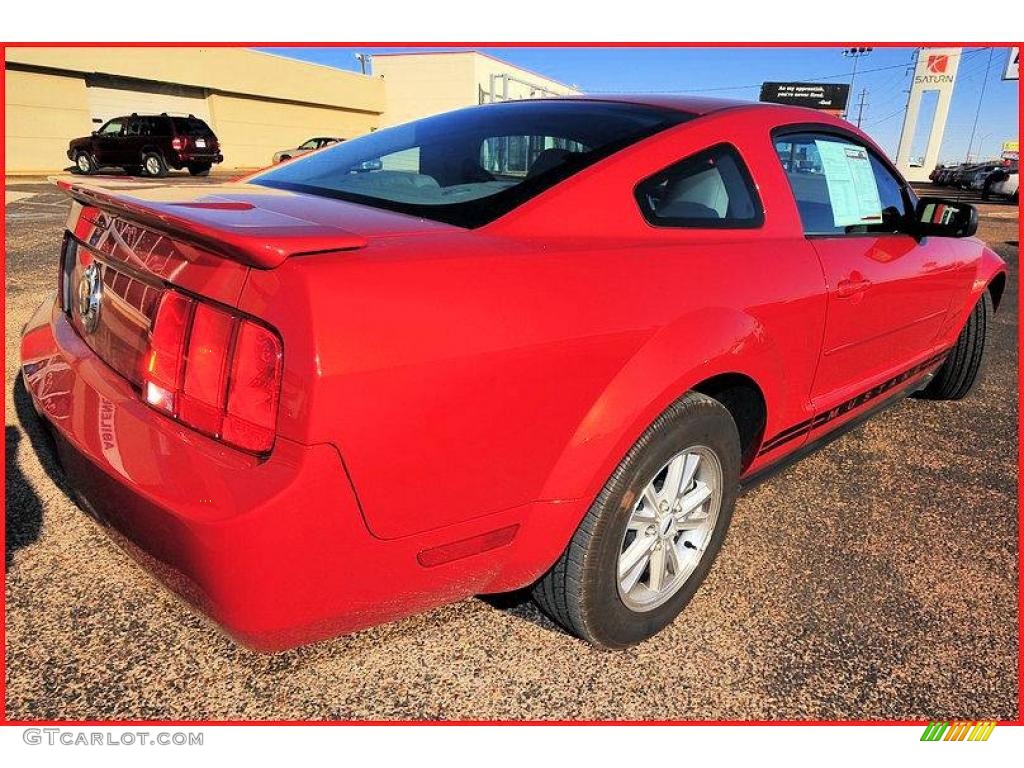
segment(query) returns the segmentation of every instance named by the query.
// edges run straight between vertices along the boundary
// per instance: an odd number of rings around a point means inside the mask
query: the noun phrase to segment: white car
[[[1005,176],[994,181],[990,184],[987,191],[982,197],[989,197],[993,196],[1007,198],[1016,203],[1019,199],[1019,170],[1005,171]]]
[[[304,142],[297,147],[279,151],[274,154],[271,163],[276,164],[297,157],[346,140],[339,137],[314,137]]]
[[[981,191],[985,188],[986,182],[993,173],[1001,169],[999,165],[982,165],[976,169],[965,175],[962,187],[966,189]]]

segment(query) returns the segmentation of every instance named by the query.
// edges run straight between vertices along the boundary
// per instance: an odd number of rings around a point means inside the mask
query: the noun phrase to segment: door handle
[[[837,285],[836,295],[840,298],[846,298],[854,296],[864,292],[872,285],[870,280],[862,277],[858,273],[854,273],[849,277],[839,281]]]

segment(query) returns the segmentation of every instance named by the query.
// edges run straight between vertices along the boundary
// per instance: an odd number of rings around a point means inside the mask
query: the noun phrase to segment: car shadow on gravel
[[[511,592],[482,595],[478,596],[480,600],[494,608],[557,634],[568,635],[568,633],[546,615],[541,610],[531,597],[530,587]]]
[[[15,551],[30,545],[39,539],[42,527],[42,503],[27,481],[18,464],[19,447],[23,437],[19,430],[13,426],[6,426],[5,431],[6,470],[5,487],[5,568],[10,569]]]
[[[41,534],[43,521],[43,503],[22,470],[18,460],[22,450],[32,450],[38,458],[45,473],[62,492],[69,493],[64,475],[60,467],[52,437],[46,430],[35,412],[29,395],[19,375],[13,385],[13,398],[18,422],[21,428],[9,425],[5,429],[5,564],[9,570],[15,552],[36,542]],[[26,437],[30,444],[27,448],[24,444]]]

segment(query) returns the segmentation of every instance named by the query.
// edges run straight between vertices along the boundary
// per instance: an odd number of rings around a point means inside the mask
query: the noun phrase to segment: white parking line
[[[5,189],[5,206],[34,196],[37,193],[6,191]]]

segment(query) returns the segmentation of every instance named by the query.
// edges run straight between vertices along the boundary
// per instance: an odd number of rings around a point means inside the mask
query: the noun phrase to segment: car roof
[[[768,110],[781,117],[785,116],[810,123],[820,123],[841,126],[855,133],[861,133],[845,121],[830,114],[813,108],[745,100],[681,94],[608,93],[610,94],[587,94],[551,97],[543,97],[547,100],[615,102],[665,109],[687,113],[694,116],[703,116],[727,110],[733,111]]]
[[[699,115],[703,115],[722,110],[743,107],[757,107],[760,103],[741,100],[707,97],[681,94],[677,95],[664,94],[610,93],[608,94],[583,94],[578,96],[554,97],[569,100],[582,100],[626,103],[663,108]]]

